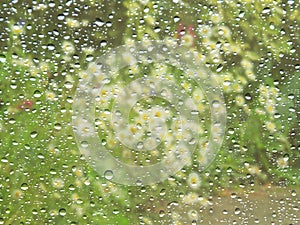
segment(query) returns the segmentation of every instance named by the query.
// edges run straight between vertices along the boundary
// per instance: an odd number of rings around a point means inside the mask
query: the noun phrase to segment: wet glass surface
[[[187,1],[179,0],[167,1],[129,0],[119,1],[85,0],[63,1],[33,1],[3,0],[0,4],[0,224],[222,224],[298,224],[300,216],[299,207],[300,161],[299,152],[300,72],[299,49],[300,18],[299,1],[237,1],[233,0]]]

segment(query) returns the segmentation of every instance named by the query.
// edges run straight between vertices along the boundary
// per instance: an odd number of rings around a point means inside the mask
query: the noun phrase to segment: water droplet
[[[64,216],[66,215],[66,209],[63,208],[59,210],[59,215]]]
[[[157,33],[161,31],[161,28],[159,27],[155,27],[154,30],[155,33]]]
[[[285,154],[283,157],[284,160],[287,161],[289,160],[289,154]]]
[[[103,40],[101,42],[100,40],[100,45],[101,47],[105,47],[107,45],[107,41]]]
[[[112,22],[108,21],[106,23],[106,27],[111,27],[112,26]]]
[[[228,131],[229,134],[234,134],[234,129],[233,128],[229,128]]]
[[[102,27],[105,23],[105,22],[98,18],[97,18],[95,22],[96,25],[100,27]]]
[[[236,208],[234,213],[237,215],[241,213],[239,212],[241,212],[239,208]]]
[[[6,163],[9,161],[5,158],[3,158],[2,157],[1,162]]]
[[[142,127],[141,123],[137,123],[136,125],[137,129],[141,130],[142,128]]]
[[[279,113],[275,113],[274,116],[275,119],[277,119],[281,117],[281,114]]]
[[[214,100],[212,103],[212,105],[215,109],[216,108],[220,107],[220,102],[218,100]]]
[[[47,48],[48,46],[48,50],[52,51],[55,50],[55,45],[51,44],[48,44]]]
[[[136,183],[137,186],[142,186],[142,181],[141,180],[137,180]]]
[[[244,11],[240,11],[239,16],[239,18],[243,18],[245,14],[245,12]]]
[[[246,101],[247,100],[251,100],[252,98],[250,94],[251,93],[246,93],[245,96]]]
[[[57,18],[59,20],[64,20],[65,18],[66,17],[62,14],[59,14]]]
[[[227,173],[231,173],[232,172],[232,168],[230,167],[228,168],[227,169]]]
[[[166,193],[166,189],[161,189],[160,194],[160,196],[164,196]]]
[[[73,87],[73,83],[69,81],[66,81],[64,84],[64,85],[67,89],[71,89]]]
[[[87,55],[86,57],[86,61],[91,62],[94,58],[94,56],[92,55]]]
[[[231,82],[230,80],[225,80],[223,83],[224,86],[230,86]]]
[[[194,145],[196,143],[196,139],[195,138],[191,138],[193,139],[190,139],[188,143],[191,145]]]
[[[162,217],[166,216],[165,215],[165,211],[164,210],[160,210],[159,212],[159,216]]]
[[[142,142],[138,142],[136,147],[138,147],[136,148],[140,150],[143,149],[144,145],[144,143]]]
[[[113,214],[117,215],[118,213],[119,215],[119,210],[115,209],[113,210]]]
[[[10,118],[9,121],[10,124],[13,124],[17,121],[13,118]]]
[[[38,90],[34,91],[34,92],[33,96],[37,98],[41,97],[41,92]]]
[[[0,61],[1,63],[5,63],[6,61],[6,57],[4,55],[0,55]]]
[[[21,186],[21,190],[25,191],[29,189],[27,188],[29,188],[27,183],[23,183]]]
[[[217,72],[221,72],[223,68],[223,65],[221,64],[219,64],[216,70]]]
[[[176,16],[175,15],[174,20],[175,23],[180,21],[180,17]]]
[[[55,7],[55,3],[54,2],[50,2],[49,5],[50,9],[51,8]]]
[[[111,81],[111,79],[109,78],[105,78],[103,81],[104,84],[109,84]]]
[[[296,109],[293,107],[289,107],[289,111],[292,112],[296,112]]]
[[[37,131],[34,131],[30,133],[30,137],[33,138],[37,137],[38,133]]]
[[[111,180],[112,179],[114,175],[112,170],[107,170],[104,172],[104,176],[107,180]]]
[[[290,100],[294,99],[295,95],[294,97],[294,94],[289,94],[288,97]]]
[[[11,83],[10,86],[12,89],[17,89],[17,84],[15,83]]]
[[[87,141],[83,141],[82,140],[81,145],[83,148],[87,148],[89,145]]]
[[[262,13],[265,14],[269,14],[271,10],[269,9],[271,8],[267,7],[263,9]]]
[[[44,155],[40,154],[38,154],[37,158],[42,159],[46,158],[45,157]]]
[[[56,123],[55,125],[54,123],[54,129],[57,130],[61,130],[62,127],[60,123]]]
[[[223,210],[222,214],[223,213],[225,215],[229,214],[228,213],[228,211],[227,210]]]

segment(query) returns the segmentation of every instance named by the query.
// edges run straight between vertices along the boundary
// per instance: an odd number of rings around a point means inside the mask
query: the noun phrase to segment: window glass
[[[265,1],[209,0],[202,1],[184,0],[126,0],[120,1],[94,0],[38,1],[2,0],[0,4],[0,224],[122,224],[295,224],[299,223],[300,159],[299,132],[300,92],[299,29],[300,19],[299,2],[291,0]]]

